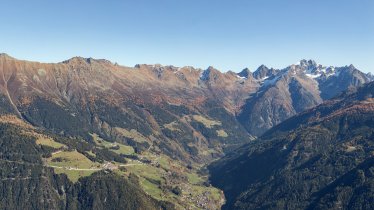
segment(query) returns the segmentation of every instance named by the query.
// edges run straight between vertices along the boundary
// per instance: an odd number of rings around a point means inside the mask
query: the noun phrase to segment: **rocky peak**
[[[310,60],[302,59],[301,61],[300,59],[300,63],[299,61],[301,67],[314,68],[316,68],[318,66],[316,62],[314,60]]]
[[[335,71],[338,74],[342,74],[346,75],[355,76],[360,75],[360,77],[367,77],[367,74],[362,73],[362,72],[357,69],[351,64],[352,65],[341,67],[337,67]],[[370,78],[365,78],[368,79]]]
[[[298,64],[295,64],[285,68],[293,74],[291,75],[300,74],[304,75],[312,79],[317,79],[317,80],[329,78],[330,76],[335,75],[339,73],[339,69],[332,66],[328,67],[320,65],[322,64],[317,64],[314,60],[310,60],[302,59],[304,60],[300,60]]]
[[[87,64],[91,63],[91,62],[90,58],[85,58],[77,56],[76,56],[62,62],[62,63],[67,64],[78,64],[87,63]]]
[[[351,69],[356,69],[353,64],[350,64],[348,67]]]
[[[263,65],[262,65],[253,73],[253,77],[258,80],[264,79],[264,78],[273,76],[274,75],[275,75],[278,71],[272,68],[269,69],[267,66]]]
[[[178,68],[171,65],[165,66],[164,66],[160,64],[155,64],[151,65],[145,64],[137,64],[133,67],[137,69],[142,69],[153,73],[157,78],[161,79],[166,71],[170,71],[174,72],[178,71]]]
[[[213,66],[209,66],[207,69],[208,71],[212,71],[216,70]]]
[[[94,63],[106,64],[110,64],[113,65],[111,61],[105,59],[101,59],[87,58],[77,56],[72,58],[71,58],[62,62],[62,63],[66,64],[75,65],[79,65],[86,64],[90,65]]]
[[[366,74],[366,75],[370,81],[374,81],[374,75],[370,72]]]
[[[253,75],[251,71],[247,68],[244,69],[236,75],[239,75],[237,76],[244,78],[249,79],[247,78],[253,77]]]
[[[154,69],[152,68],[157,67],[157,63],[156,65],[144,64],[137,64],[133,67],[139,69]]]
[[[152,65],[152,69],[154,73],[155,73],[158,78],[161,78],[163,75],[165,71],[169,71],[176,72],[178,71],[178,68],[174,66],[170,65],[166,66],[164,66],[160,64],[157,64],[153,66]]]
[[[207,80],[215,79],[216,78],[218,73],[220,73],[219,71],[212,66],[209,66],[208,68],[201,73],[200,79],[203,81],[209,81]]]
[[[305,74],[310,74],[316,76],[316,75],[320,76],[325,73],[326,67],[325,67],[321,65],[316,63],[316,61],[312,60],[310,60],[302,59],[296,67],[296,69],[301,70],[301,71],[307,73]]]
[[[8,59],[12,59],[12,60],[16,58],[14,58],[5,53],[0,53],[0,58]]]

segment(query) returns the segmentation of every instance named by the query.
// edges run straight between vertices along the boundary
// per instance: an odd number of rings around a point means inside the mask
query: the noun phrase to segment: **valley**
[[[91,151],[83,154],[75,150],[71,150],[68,146],[55,141],[51,138],[42,135],[36,140],[36,144],[48,147],[55,148],[50,157],[44,159],[44,166],[52,168],[56,174],[65,174],[71,182],[76,183],[80,178],[89,176],[96,172],[101,171],[110,170],[128,180],[130,176],[136,175],[141,188],[149,195],[158,200],[166,201],[174,204],[176,209],[215,209],[220,208],[224,201],[223,193],[219,190],[209,185],[207,174],[203,175],[199,171],[204,165],[195,165],[187,168],[183,163],[173,160],[167,156],[162,154],[154,154],[150,152],[144,152],[140,155],[135,153],[133,148],[119,143],[113,143],[106,141],[95,134],[92,134],[96,147],[108,149],[120,155],[126,155],[125,163],[110,161],[98,162],[88,159],[96,155]]]
[[[6,172],[0,178],[10,200],[14,200],[14,193],[26,198],[24,207],[32,196],[25,186],[48,187],[52,192],[38,191],[39,199],[33,204],[40,209],[80,209],[82,205],[94,208],[111,208],[120,206],[126,209],[196,209],[219,209],[223,206],[236,207],[236,194],[249,184],[244,180],[230,185],[231,179],[241,180],[228,172],[238,170],[238,174],[243,174],[233,157],[238,157],[245,149],[262,151],[261,142],[267,142],[266,136],[285,126],[292,126],[292,119],[324,103],[328,103],[345,90],[354,91],[374,78],[356,69],[353,65],[341,67],[325,67],[311,60],[304,60],[283,69],[269,68],[263,65],[253,72],[246,69],[238,73],[230,71],[223,73],[211,66],[204,70],[191,67],[181,67],[139,64],[134,67],[124,67],[103,59],[75,57],[60,63],[42,63],[19,60],[4,54],[0,54],[0,73],[4,79],[0,81],[0,120],[3,131],[3,155],[1,159]],[[344,148],[351,153],[361,151],[359,145],[347,144]],[[226,185],[239,188],[235,193],[227,189]],[[6,208],[14,204],[10,202],[0,207]],[[284,156],[273,156],[279,160]],[[292,157],[299,155],[295,150]],[[20,147],[14,147],[14,140]],[[237,168],[232,170],[229,165]],[[370,99],[364,102],[370,104]],[[265,161],[265,165],[272,165]]]
[[[373,209],[374,160],[374,144],[373,140],[374,134],[374,105],[373,101],[374,83],[371,82],[355,90],[348,91],[337,97],[287,120],[267,132],[255,142],[246,145],[214,163],[210,167],[212,184],[224,190],[227,201],[222,209],[359,209]]]
[[[374,210],[374,0],[347,1],[335,0],[298,1],[294,0],[243,0],[227,1],[205,0],[122,0],[118,1],[82,0],[49,1],[45,0],[7,0],[0,3],[0,210]]]

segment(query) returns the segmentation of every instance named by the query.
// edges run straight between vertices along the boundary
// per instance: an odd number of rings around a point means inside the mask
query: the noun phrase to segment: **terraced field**
[[[207,184],[207,178],[197,173],[197,168],[188,169],[178,162],[179,161],[172,160],[168,157],[163,155],[155,155],[148,153],[143,153],[140,158],[152,160],[150,164],[133,164],[129,163],[126,167],[126,172],[119,172],[128,176],[132,173],[139,177],[139,181],[144,191],[153,197],[159,200],[163,200],[172,202],[177,205],[178,209],[218,209],[223,202],[223,195],[221,191]]]
[[[76,150],[68,150],[66,145],[57,142],[50,138],[44,137],[37,140],[37,144],[49,146],[57,150],[51,154],[52,156],[44,160],[46,165],[53,168],[56,174],[66,174],[72,182],[76,182],[82,177],[89,176],[95,172],[102,170],[111,170],[121,175],[125,178],[129,178],[132,174],[136,176],[143,190],[155,199],[165,201],[169,201],[175,204],[177,209],[216,209],[220,207],[224,201],[222,192],[219,190],[207,184],[207,177],[197,172],[203,165],[194,165],[187,167],[180,162],[172,159],[165,155],[157,154],[147,151],[140,154],[136,154],[131,146],[124,145],[116,142],[109,142],[93,134],[93,138],[97,148],[105,148],[118,154],[131,155],[132,158],[126,158],[126,163],[110,162],[99,163],[91,160],[86,155],[81,153]],[[88,155],[94,157],[95,153],[89,150]]]

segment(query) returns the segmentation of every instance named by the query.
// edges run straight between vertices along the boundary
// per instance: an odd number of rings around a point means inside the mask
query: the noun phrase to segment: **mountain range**
[[[246,68],[238,73],[231,71],[224,73],[211,66],[204,70],[191,67],[181,67],[139,64],[134,67],[127,67],[102,59],[75,57],[59,63],[43,63],[18,60],[6,54],[0,54],[0,113],[4,136],[9,136],[20,144],[16,149],[7,138],[2,139],[3,151],[2,160],[11,164],[0,177],[9,198],[13,203],[2,203],[2,208],[8,208],[22,197],[27,206],[27,199],[34,199],[24,186],[42,184],[59,192],[52,198],[40,191],[42,198],[33,202],[34,209],[99,208],[110,208],[106,205],[128,206],[124,209],[146,209],[150,208],[181,209],[189,207],[203,209],[218,209],[223,203],[224,198],[221,191],[209,184],[204,166],[219,158],[224,157],[212,171],[212,183],[224,191],[228,207],[243,205],[247,209],[247,198],[238,197],[240,192],[251,189],[253,183],[244,181],[246,189],[233,187],[234,193],[225,186],[235,179],[226,170],[227,165],[237,165],[239,171],[240,165],[233,164],[242,152],[256,148],[257,142],[274,142],[266,139],[282,127],[293,128],[290,122],[309,110],[329,104],[334,97],[346,90],[352,91],[374,79],[372,75],[361,72],[352,65],[341,67],[326,67],[311,60],[302,60],[283,69],[269,68],[263,65],[253,72]],[[139,195],[134,197],[124,190],[121,195],[129,199],[127,203],[112,194],[118,190],[113,183],[134,188]],[[101,197],[112,197],[111,204],[97,197],[94,192],[96,180],[104,180]],[[227,174],[226,179],[216,180],[220,173]],[[29,178],[30,170],[32,175],[47,182]],[[36,158],[26,160],[20,153]],[[14,167],[23,169],[15,174]],[[300,209],[310,203],[300,203]],[[31,142],[24,142],[27,137]],[[38,166],[34,171],[33,164]]]
[[[356,69],[353,65],[342,67],[325,67],[311,60],[302,60],[297,64],[293,65],[281,70],[270,69],[265,66],[261,66],[253,74],[249,74],[249,78],[260,81],[261,86],[253,95],[246,100],[239,113],[238,119],[245,128],[253,135],[259,136],[269,129],[288,118],[309,108],[313,107],[351,87],[356,87],[373,80],[371,74],[365,74]]]

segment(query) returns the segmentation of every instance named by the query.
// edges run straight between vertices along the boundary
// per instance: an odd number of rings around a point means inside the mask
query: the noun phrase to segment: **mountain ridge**
[[[285,68],[279,68],[269,67],[265,64],[261,64],[256,68],[255,68],[251,72],[250,68],[246,67],[243,69],[238,69],[237,72],[236,72],[232,70],[222,71],[218,69],[211,65],[206,68],[206,69],[199,67],[195,67],[191,65],[180,66],[176,66],[169,64],[165,64],[165,65],[157,63],[153,64],[145,64],[139,63],[132,66],[123,65],[108,59],[104,58],[85,57],[77,55],[78,56],[73,56],[67,59],[55,62],[29,61],[31,60],[23,59],[19,59],[10,55],[10,54],[4,52],[0,53],[0,57],[6,57],[14,60],[32,62],[44,64],[53,64],[68,63],[68,62],[73,60],[90,61],[102,62],[106,63],[127,68],[138,68],[141,66],[156,67],[154,66],[163,67],[171,67],[177,69],[188,68],[196,70],[201,71],[211,68],[219,70],[223,74],[231,72],[238,74],[242,71],[247,70],[248,70],[252,73],[253,73],[260,70],[264,68],[266,68],[270,70],[280,70]],[[309,62],[313,63],[318,66],[323,66],[323,65],[316,62],[316,60],[312,59],[307,59],[303,58],[295,64],[291,64],[287,67],[294,65],[301,65],[299,64],[305,65]],[[351,66],[355,68],[356,68],[353,64],[349,64],[341,67],[347,67]],[[370,72],[366,73],[364,74],[373,74]],[[334,67],[332,66],[327,66],[330,67]]]
[[[257,140],[242,147],[210,166],[212,184],[224,190],[228,201],[223,209],[250,209],[254,208],[267,209],[320,209],[343,208],[359,208],[368,209],[372,208],[373,195],[369,189],[373,185],[374,177],[372,173],[373,167],[373,143],[372,139],[374,127],[373,117],[374,111],[374,81],[353,90],[349,90],[334,98],[292,117],[269,130]],[[360,191],[363,187],[366,191]]]
[[[162,95],[148,97],[151,103],[163,100],[173,104],[188,104],[201,105],[202,100],[218,100],[226,110],[236,117],[251,135],[258,136],[268,129],[291,116],[310,107],[314,106],[348,88],[352,86],[357,86],[370,81],[374,78],[357,70],[353,65],[344,67],[325,67],[312,60],[302,60],[296,65],[292,65],[280,70],[269,68],[264,65],[259,66],[253,73],[247,68],[238,73],[230,71],[223,73],[211,66],[204,70],[191,67],[181,67],[139,64],[134,67],[121,66],[104,59],[98,59],[78,57],[74,57],[59,63],[44,63],[21,61],[4,54],[5,61],[14,66],[6,67],[3,71],[12,70],[24,75],[22,81],[17,81],[24,86],[34,86],[44,85],[38,91],[54,92],[52,97],[58,97],[68,101],[76,88],[81,95],[89,89],[95,89],[102,91],[113,89],[117,93],[119,98],[123,98],[123,90],[134,100],[140,102],[146,98],[139,99],[134,92],[152,92],[145,89],[150,88],[166,93]],[[25,84],[26,76],[30,80],[36,80],[31,84]],[[186,96],[181,98],[176,97],[181,91]],[[13,72],[5,72],[5,78],[10,74],[16,77]],[[279,111],[277,107],[279,103],[285,104]],[[280,101],[266,101],[272,97]],[[71,93],[62,93],[71,87]],[[55,74],[59,74],[64,77],[57,78]],[[285,115],[278,115],[282,109]],[[282,94],[276,89],[282,88]],[[17,70],[16,65],[23,68]],[[58,84],[60,79],[63,84]],[[261,108],[266,110],[257,111]]]

